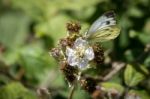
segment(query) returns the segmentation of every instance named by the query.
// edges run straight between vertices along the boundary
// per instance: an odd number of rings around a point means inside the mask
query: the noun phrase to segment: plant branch
[[[110,79],[118,72],[125,66],[125,63],[114,62],[112,65],[113,69],[104,77],[101,79],[104,81],[106,81]]]

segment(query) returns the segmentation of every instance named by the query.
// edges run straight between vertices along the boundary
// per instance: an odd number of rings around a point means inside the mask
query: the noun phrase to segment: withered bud
[[[62,61],[61,63],[60,61],[60,65],[61,67],[60,68],[64,75],[67,81],[71,84],[75,81],[77,77],[76,76],[78,72],[78,69],[72,66],[68,65],[66,61]]]
[[[68,37],[66,38],[64,38],[60,39],[59,43],[61,46],[61,47],[65,48],[67,46],[72,46],[74,42],[74,39],[72,39]]]
[[[105,93],[103,91],[99,90],[95,90],[92,94],[92,99],[105,99],[104,96],[105,98]]]
[[[124,99],[142,99],[140,96],[135,93],[130,93],[126,94]]]
[[[91,94],[96,90],[97,80],[93,79],[95,78],[89,77],[82,77],[80,80],[81,87],[85,90]]]
[[[61,59],[63,56],[60,48],[52,48],[50,52],[50,56],[51,55],[57,60]]]
[[[104,61],[104,53],[103,49],[100,44],[95,44],[94,46],[93,44],[93,48],[95,56],[94,61],[98,64],[102,64]]]
[[[67,23],[67,30],[71,33],[79,33],[79,31],[81,28],[80,24],[77,22],[69,22],[71,23]]]
[[[51,99],[50,93],[47,88],[41,88],[37,89],[37,94],[39,97],[39,99]]]

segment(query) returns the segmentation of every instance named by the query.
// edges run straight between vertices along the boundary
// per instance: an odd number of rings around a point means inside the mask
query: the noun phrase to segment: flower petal
[[[79,60],[78,64],[77,64],[79,68],[83,69],[86,68],[87,64],[88,66],[88,59],[84,58],[83,58]]]
[[[76,40],[73,47],[76,49],[77,48],[85,48],[88,44],[88,43],[85,39],[84,41],[81,37],[77,39]]]
[[[76,56],[69,56],[67,60],[68,64],[72,66],[76,66],[78,64],[79,60]]]
[[[76,52],[77,51],[75,51],[72,49],[68,47],[66,49],[66,55],[69,56],[74,56]]]
[[[85,52],[85,58],[89,59],[87,60],[92,60],[94,57],[94,52],[92,47],[90,47],[86,49]]]

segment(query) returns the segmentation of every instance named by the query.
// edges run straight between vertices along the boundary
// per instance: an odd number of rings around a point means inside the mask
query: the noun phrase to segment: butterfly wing
[[[110,26],[99,30],[93,33],[88,39],[92,41],[93,42],[102,42],[107,41],[113,39],[114,39],[118,36],[120,32],[120,28],[115,25],[111,26]]]
[[[119,35],[120,29],[116,24],[115,16],[114,12],[110,11],[112,12],[108,12],[103,15],[96,20],[92,25],[86,34],[87,39],[98,42],[101,42],[109,40],[114,39]]]

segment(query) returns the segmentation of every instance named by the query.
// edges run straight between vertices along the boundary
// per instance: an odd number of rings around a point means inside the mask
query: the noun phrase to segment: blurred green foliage
[[[150,1],[148,0],[83,0],[0,0],[0,99],[37,99],[36,94],[36,89],[42,87],[48,87],[52,95],[53,99],[67,99],[69,90],[68,85],[63,76],[59,70],[59,66],[53,58],[49,56],[49,49],[55,46],[60,38],[64,37],[67,33],[65,27],[67,22],[73,20],[80,21],[82,28],[81,32],[85,32],[93,21],[105,12],[110,10],[114,10],[117,15],[118,24],[121,28],[121,32],[119,37],[116,40],[105,43],[103,45],[107,53],[106,58],[112,61],[122,61],[128,64],[123,74],[120,73],[115,77],[110,82],[102,84],[107,88],[115,88],[121,92],[123,91],[126,86],[132,87],[129,93],[135,93],[142,97],[141,99],[149,99],[150,89],[149,68],[150,70],[150,53],[144,54],[147,46],[150,44]],[[84,91],[79,88],[76,89],[79,89],[75,92],[74,99],[90,99],[90,96]],[[147,75],[142,74],[142,72],[139,73],[139,67],[140,65],[140,70],[146,72]]]

